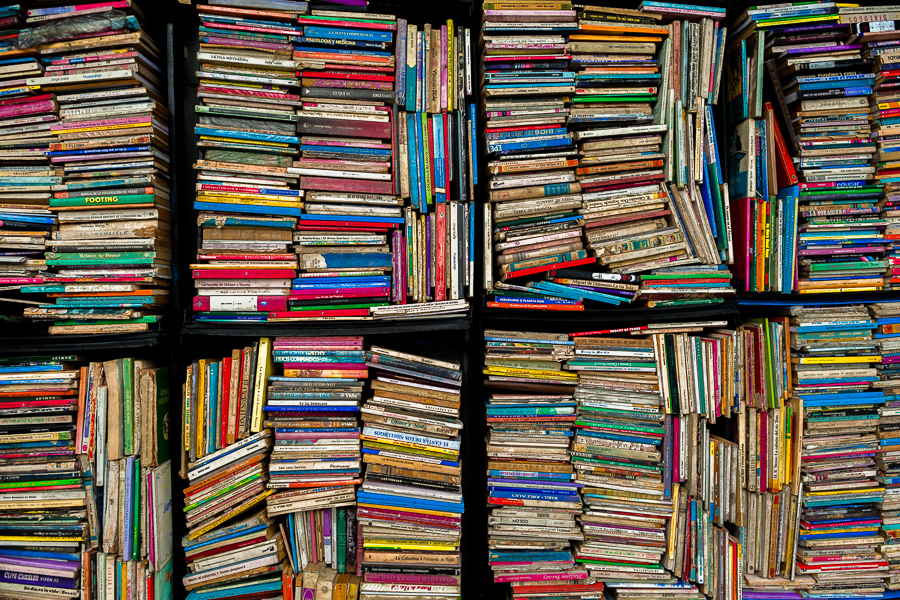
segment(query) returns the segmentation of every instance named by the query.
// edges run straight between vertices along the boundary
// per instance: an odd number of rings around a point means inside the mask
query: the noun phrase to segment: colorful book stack
[[[289,566],[285,544],[275,521],[266,515],[265,499],[276,491],[267,488],[269,455],[273,444],[272,430],[264,429],[263,409],[266,399],[266,383],[272,371],[271,339],[263,338],[247,347],[234,350],[230,356],[220,360],[200,359],[188,366],[182,390],[181,477],[188,480],[184,491],[187,534],[181,541],[189,569],[183,583],[191,598],[204,598],[224,593],[233,598],[256,598],[263,592],[281,592],[283,571]]]
[[[300,187],[308,196],[295,238],[300,270],[293,287],[290,320],[322,318],[369,318],[369,308],[390,304],[394,263],[391,241],[403,222],[399,200],[394,193],[396,171],[392,162],[392,106],[395,95],[395,64],[394,49],[398,24],[396,18],[388,15],[317,15],[300,17],[304,35],[295,40],[294,57],[300,64],[302,103],[297,115],[301,154],[288,171],[299,176]]]
[[[484,3],[482,76],[489,173],[488,189],[490,205],[485,207],[484,219],[485,290],[503,292],[494,300],[498,305],[523,304],[556,305],[524,279],[557,268],[594,263],[584,250],[581,237],[584,220],[578,212],[582,208],[581,189],[575,178],[576,148],[566,122],[569,111],[567,97],[575,92],[575,74],[569,70],[570,56],[567,51],[567,33],[577,29],[576,14],[569,2],[551,3],[534,1],[516,3],[514,11],[501,3]],[[560,305],[571,304],[565,299]]]
[[[164,423],[168,420],[168,372],[129,358],[87,364],[76,356],[36,357],[0,359],[0,394],[4,399],[0,408],[4,452],[0,506],[6,515],[8,531],[0,545],[0,592],[17,597],[66,598],[89,594],[93,584],[104,590],[108,584],[122,588],[124,597],[172,596],[172,540],[171,473]]]
[[[652,307],[717,302],[734,293],[726,264],[733,256],[726,185],[722,183],[712,109],[721,86],[725,31],[720,25],[725,9],[646,2],[642,10],[582,6],[574,24],[570,3],[558,3],[563,10],[551,11],[539,3],[524,3],[515,11],[485,9],[485,29],[501,34],[521,25],[510,15],[535,23],[555,39],[485,37],[484,69],[489,153],[498,159],[488,165],[493,176],[489,184],[493,240],[485,240],[486,272],[499,267],[485,276],[491,307],[582,310],[585,299],[616,306],[646,297]],[[520,53],[549,54],[533,64],[511,61],[509,44],[521,44]],[[592,275],[565,273],[574,266]],[[527,45],[545,41],[538,52]],[[644,281],[641,273],[660,274]],[[529,17],[524,7],[537,11]],[[528,102],[527,95],[541,95]]]
[[[399,153],[399,181],[395,181],[395,192],[410,201],[404,209],[405,230],[393,235],[402,251],[395,253],[394,285],[399,302],[438,302],[437,306],[411,307],[412,310],[433,312],[444,304],[449,312],[465,304],[460,300],[471,296],[475,287],[475,230],[474,187],[477,183],[479,142],[476,132],[475,104],[472,100],[472,43],[470,29],[455,27],[452,19],[440,26],[406,24],[401,18],[399,25],[397,51],[397,85],[396,102],[401,108],[396,118],[395,151]],[[381,311],[402,311],[398,308]]]
[[[0,115],[0,283],[9,299],[23,299],[17,292],[23,285],[43,283],[46,267],[44,255],[46,239],[57,221],[49,208],[52,186],[62,184],[61,172],[51,167],[45,153],[55,138],[49,129],[57,120],[57,105],[53,94],[37,93],[26,84],[27,79],[44,75],[44,68],[37,58],[37,48],[18,47],[17,40],[22,34],[29,35],[21,5],[11,5],[0,9],[0,38]]]
[[[799,336],[813,334],[811,338],[797,343],[791,359],[795,384],[794,393],[802,400],[803,417],[800,466],[806,480],[802,496],[802,514],[799,528],[796,573],[814,577],[813,593],[844,593],[851,596],[883,592],[889,564],[874,550],[883,542],[878,505],[884,496],[884,485],[877,479],[876,458],[880,450],[878,438],[878,410],[884,402],[885,393],[871,386],[877,379],[876,365],[881,362],[881,355],[872,334],[877,325],[863,305],[792,309],[791,330]]]
[[[898,127],[900,111],[900,55],[896,48],[900,33],[895,28],[885,29],[880,21],[885,7],[845,7],[840,9],[843,18],[852,22],[854,33],[858,34],[863,45],[863,57],[874,60],[875,78],[870,106],[873,132],[872,137],[878,141],[874,179],[883,186],[885,196],[880,203],[880,216],[886,228],[884,232],[887,246],[886,264],[870,265],[874,268],[882,266],[884,273],[884,289],[893,289],[894,284],[900,283],[900,271],[894,263],[898,256],[896,242],[900,237],[900,223],[897,219],[900,202],[900,165],[895,154],[900,147],[900,131]]]
[[[274,375],[269,378],[264,409],[266,416],[265,426],[275,431],[275,445],[270,458],[268,488],[277,492],[266,499],[268,516],[287,515],[284,525],[293,571],[300,574],[312,564],[328,566],[338,574],[355,572],[356,547],[353,543],[355,528],[356,485],[361,483],[360,432],[358,414],[367,373],[362,337],[276,338],[273,344],[273,361],[283,365],[283,375]]]
[[[575,548],[576,561],[586,566],[591,576],[603,581],[614,580],[617,592],[626,592],[641,580],[665,583],[672,578],[661,562],[667,547],[667,526],[675,507],[670,473],[664,473],[663,452],[667,425],[664,421],[663,399],[658,386],[656,353],[653,340],[579,336],[575,338],[575,356],[567,362],[566,369],[580,374],[575,394],[579,405],[572,459],[585,503],[585,511],[580,520],[585,540]]]
[[[761,74],[763,60],[775,86],[782,116],[788,115],[799,154],[795,160],[800,170],[799,207],[800,215],[796,237],[797,255],[801,268],[795,288],[802,293],[882,290],[884,270],[872,264],[883,260],[887,245],[884,236],[885,225],[879,214],[883,186],[873,178],[877,140],[870,137],[870,98],[875,79],[872,69],[874,61],[861,55],[862,45],[854,35],[842,7],[825,5],[811,9],[800,5],[789,7],[770,5],[757,8],[761,13],[744,22],[747,31],[755,30],[750,37],[757,40],[754,64]],[[766,172],[767,157],[775,151],[780,157],[781,149],[754,141],[743,147],[744,138],[738,152],[758,149],[754,168],[763,174],[757,190],[749,189],[747,195],[763,201],[769,214],[773,188]],[[771,135],[764,124],[758,137]],[[750,153],[745,162],[753,161]]]
[[[78,458],[81,424],[76,418],[85,393],[84,372],[71,363],[79,358],[72,356],[45,357],[35,356],[0,360],[0,432],[2,489],[0,507],[8,524],[0,545],[0,593],[9,597],[30,598],[35,597],[58,598],[80,594],[83,570],[90,571],[89,554],[82,549],[96,546],[96,528],[89,528],[86,486],[90,485],[87,461]]]
[[[63,173],[63,182],[54,186],[50,206],[60,225],[47,242],[45,258],[51,271],[45,284],[21,288],[24,293],[46,293],[52,301],[24,311],[26,318],[50,324],[50,333],[58,334],[135,332],[148,330],[157,324],[168,301],[172,276],[171,257],[167,110],[165,106],[165,75],[160,66],[165,59],[157,43],[160,36],[149,32],[136,2],[91,4],[29,10],[27,21],[38,26],[18,38],[18,44],[36,45],[45,74],[25,80],[28,85],[57,96],[59,121],[49,128],[56,140],[49,144],[50,163]]]
[[[80,454],[87,459],[90,470],[88,513],[97,510],[97,537],[92,539],[91,548],[96,548],[94,574],[100,590],[115,584],[125,591],[124,597],[145,597],[150,594],[171,593],[173,543],[172,474],[167,424],[169,417],[169,377],[167,368],[155,368],[146,360],[126,358],[94,363],[81,372],[86,373],[83,410],[79,405]]]
[[[357,573],[363,576],[360,592],[360,600],[378,600],[400,596],[414,598],[457,597],[460,593],[461,541],[461,518],[464,508],[461,490],[461,424],[458,419],[461,399],[462,374],[459,364],[433,359],[373,346],[366,354],[366,365],[376,373],[371,385],[371,396],[363,407],[362,453],[366,469],[363,483],[357,494],[359,528],[357,538],[361,552],[357,557]]]
[[[900,589],[900,440],[900,358],[900,325],[900,307],[895,303],[879,303],[866,307],[877,326],[874,335],[883,361],[877,366],[878,381],[873,383],[873,388],[883,390],[885,402],[879,410],[877,435],[881,451],[876,457],[879,482],[885,487],[883,497],[879,507],[882,520],[881,534],[885,539],[879,550],[891,569],[884,582],[889,590]]]
[[[490,431],[487,440],[489,561],[496,582],[511,582],[513,598],[563,597],[603,598],[603,585],[589,578],[586,570],[575,565],[570,544],[583,538],[577,521],[582,505],[578,492],[581,486],[575,483],[569,451],[575,414],[574,391],[578,375],[562,370],[562,363],[572,356],[572,343],[566,334],[486,330],[485,386],[491,390],[487,400],[487,418]]]
[[[302,193],[295,188],[299,178],[286,170],[299,153],[295,109],[300,103],[296,70],[300,64],[292,58],[292,38],[302,35],[303,29],[295,23],[299,13],[306,13],[306,2],[265,3],[265,9],[247,8],[245,3],[235,0],[197,6],[200,18],[197,122],[195,129],[200,156],[194,166],[197,171],[195,207],[201,233],[196,264],[190,265],[197,293],[192,304],[198,321],[266,321],[269,312],[285,311],[292,281],[296,274],[297,260],[289,248],[301,209]]]

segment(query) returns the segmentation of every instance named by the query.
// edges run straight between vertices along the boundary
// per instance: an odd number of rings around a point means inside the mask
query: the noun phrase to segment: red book
[[[777,189],[779,189],[798,184],[798,178],[790,156],[787,150],[786,144],[777,119],[774,114],[773,106],[770,102],[764,103],[764,111],[771,114],[771,119],[767,119],[773,124],[776,152],[775,156]]]
[[[223,362],[222,373],[220,389],[221,389],[219,410],[220,420],[220,433],[219,442],[217,445],[217,449],[225,448],[227,437],[228,412],[230,408],[230,386],[232,365],[232,361],[231,357],[224,357]]]
[[[585,258],[566,262],[559,262],[521,270],[503,276],[504,279],[513,278],[542,273],[552,270],[570,268],[583,265],[592,264],[596,264],[596,259],[592,257]]]
[[[290,319],[295,319],[299,320],[320,317],[364,317],[369,316],[369,309],[339,309],[335,310],[313,310],[295,311],[269,312],[269,318]],[[345,368],[343,367],[335,367],[331,366],[328,368]],[[322,363],[314,363],[319,367]]]
[[[343,73],[316,71],[300,71],[297,76],[304,77],[312,77],[326,79],[361,80],[394,82],[394,75],[381,75],[365,73],[357,73],[351,72]]]
[[[193,302],[194,311],[259,311],[263,312],[283,310],[287,310],[287,302],[288,296],[195,296]]]
[[[498,302],[488,302],[487,307],[508,308],[535,309],[545,310],[568,311],[584,311],[584,306],[580,304],[572,305],[537,304],[525,304]]]
[[[196,269],[191,271],[193,279],[293,279],[296,273],[294,269]]]

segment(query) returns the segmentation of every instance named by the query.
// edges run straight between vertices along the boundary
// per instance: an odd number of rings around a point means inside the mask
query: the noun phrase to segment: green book
[[[346,556],[347,550],[347,511],[343,508],[335,508],[332,519],[336,519],[336,536],[334,552],[336,560],[334,562],[337,572],[341,574],[347,572]]]
[[[101,195],[72,198],[50,198],[50,207],[97,207],[138,204],[154,204],[157,200],[156,196],[152,194],[138,194],[134,195],[111,195],[107,196]]]
[[[658,96],[652,95],[643,95],[635,94],[633,95],[588,95],[576,96],[572,98],[573,103],[603,103],[626,102],[656,102]]]
[[[134,402],[135,398],[134,391],[134,358],[126,358],[122,361],[124,420],[124,428],[123,432],[124,444],[124,451],[125,455],[130,455],[134,454]]]

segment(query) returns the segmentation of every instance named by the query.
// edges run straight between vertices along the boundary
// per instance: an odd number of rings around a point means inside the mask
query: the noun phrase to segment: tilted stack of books
[[[194,166],[197,172],[196,195],[194,203],[201,232],[196,263],[190,266],[197,293],[192,304],[197,321],[266,321],[270,312],[286,311],[292,278],[296,275],[297,258],[289,249],[302,204],[302,192],[296,189],[298,178],[286,170],[299,153],[295,109],[299,105],[297,63],[292,54],[292,39],[304,31],[295,21],[307,8],[307,2],[267,2],[264,9],[251,8],[236,0],[197,5],[200,20],[197,122],[194,130],[200,155]]]
[[[266,416],[265,426],[275,432],[275,445],[270,459],[268,488],[277,492],[266,499],[268,516],[287,515],[283,524],[293,569],[298,575],[308,569],[310,564],[325,565],[339,574],[355,572],[356,547],[350,544],[355,534],[356,485],[361,483],[360,431],[358,417],[367,372],[362,336],[304,338],[292,337],[275,339],[273,345],[274,362],[283,365],[283,375],[274,375],[269,378],[264,409]]]
[[[460,594],[461,540],[461,521],[464,508],[461,490],[461,425],[458,420],[461,398],[462,374],[459,364],[373,346],[366,354],[366,365],[376,373],[371,385],[371,396],[363,407],[363,459],[366,466],[363,483],[357,494],[359,530],[356,537],[362,549],[356,572],[364,577],[359,591],[361,600],[385,600],[400,592],[411,598],[454,596]],[[407,416],[394,417],[390,413]]]
[[[158,44],[160,32],[151,32],[137,3],[128,1],[29,10],[27,20],[41,24],[19,37],[19,43],[36,46],[45,69],[43,76],[26,79],[28,84],[56,94],[60,120],[49,129],[57,139],[49,145],[50,162],[63,172],[63,183],[54,186],[50,206],[61,225],[48,242],[45,257],[53,274],[45,284],[25,287],[22,292],[47,293],[53,301],[25,310],[25,316],[38,322],[51,323],[50,334],[137,332],[155,327],[168,303],[172,276],[170,231],[171,209],[168,182],[168,116],[165,104],[164,52]]]

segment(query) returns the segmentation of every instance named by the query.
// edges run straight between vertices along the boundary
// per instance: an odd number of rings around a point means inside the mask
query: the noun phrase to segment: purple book
[[[331,558],[331,565],[336,565],[336,561],[334,557],[334,549],[332,541],[332,509],[323,509],[323,529],[324,545],[326,549],[326,559]]]
[[[27,567],[36,567],[61,571],[67,571],[76,572],[81,565],[80,561],[42,559],[30,558],[22,558],[3,555],[0,559],[0,569],[12,568],[16,566]]]
[[[830,44],[832,45],[827,45],[803,48],[789,49],[785,52],[789,55],[826,52],[832,52],[852,50],[859,50],[862,46],[859,44],[845,44],[841,45],[837,44]]]
[[[76,582],[75,578],[66,578],[43,575],[39,575],[15,571],[4,570],[0,572],[0,582],[27,585],[32,585],[52,587],[57,588],[72,589],[76,589]]]

